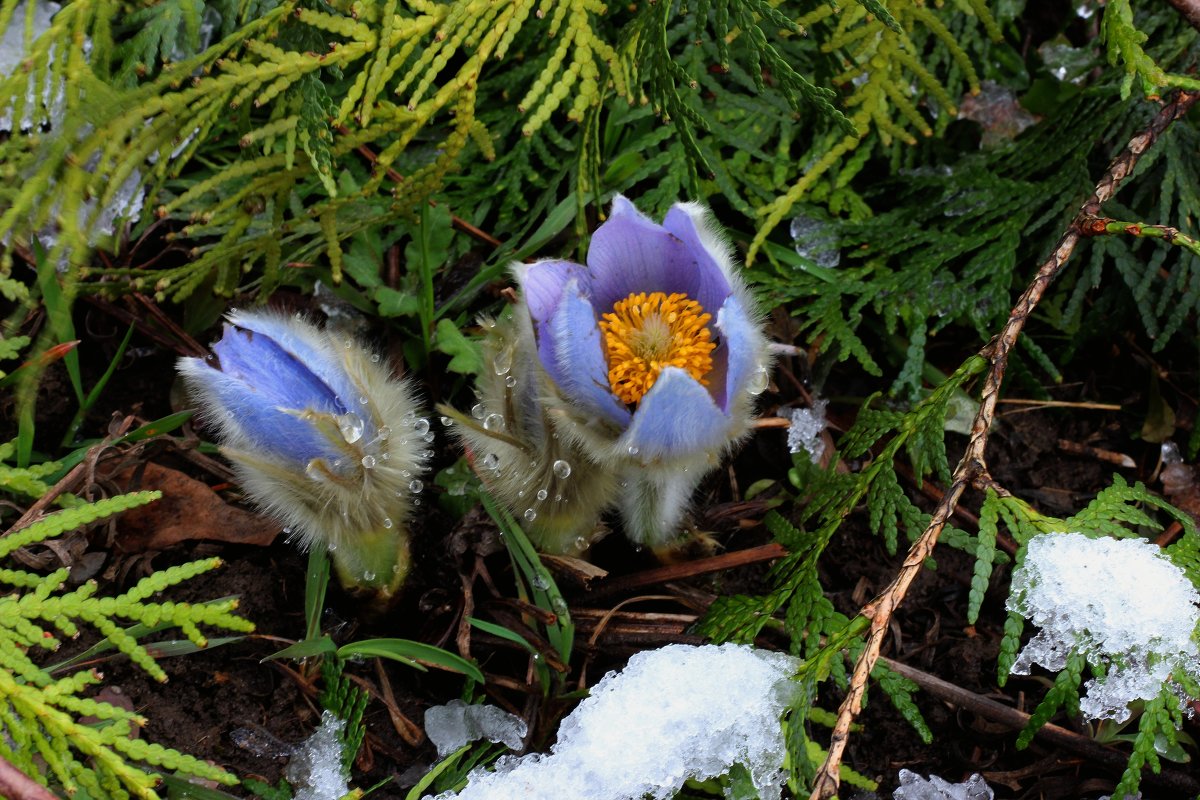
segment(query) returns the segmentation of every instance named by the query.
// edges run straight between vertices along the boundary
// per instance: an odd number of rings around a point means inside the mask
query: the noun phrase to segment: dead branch
[[[865,647],[855,666],[849,688],[839,710],[828,753],[814,780],[811,800],[827,800],[837,794],[840,782],[839,770],[853,721],[861,709],[869,676],[879,657],[882,644],[895,612],[924,563],[931,554],[946,523],[968,486],[986,486],[992,483],[985,461],[985,450],[1009,356],[1020,333],[1047,288],[1067,262],[1083,234],[1084,226],[1099,216],[1101,206],[1112,197],[1123,180],[1131,174],[1138,161],[1173,121],[1186,113],[1200,97],[1200,92],[1181,92],[1166,104],[1146,129],[1135,135],[1113,161],[1037,273],[1018,299],[1000,333],[980,353],[989,363],[981,392],[981,404],[973,422],[970,438],[965,452],[942,499],[932,515],[929,525],[911,548],[894,580],[859,612],[870,621]]]

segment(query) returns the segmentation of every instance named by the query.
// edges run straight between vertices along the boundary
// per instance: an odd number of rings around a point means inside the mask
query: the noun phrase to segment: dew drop
[[[419,497],[415,498],[413,498],[412,503],[413,507],[421,505],[421,501]]]
[[[440,419],[441,424],[445,427],[449,427],[453,424],[453,420],[446,416],[441,416]]]
[[[395,574],[399,574],[401,571],[401,566],[398,564],[394,564],[392,568],[392,573]]]
[[[413,429],[416,434],[420,436],[426,435],[430,429],[430,424],[427,418],[418,418],[413,424]]]
[[[369,401],[368,397],[364,395],[359,395],[358,401],[360,405],[368,405]]]
[[[340,431],[340,432],[346,442],[352,444],[360,440],[363,436],[365,425],[361,417],[352,412],[335,417]]]
[[[368,454],[363,456],[361,460],[362,466],[366,469],[371,469],[375,467],[377,463],[376,458],[372,455]]]
[[[331,540],[327,545],[327,552],[335,552],[337,549],[337,543]]]
[[[523,515],[524,519],[528,522],[533,522],[537,516],[537,512],[532,508],[527,508]]]
[[[308,478],[315,481],[322,480],[324,476],[316,458],[308,462],[305,468],[305,473]]]
[[[378,364],[381,360],[381,356],[376,353],[370,356],[370,362]]]
[[[566,602],[560,597],[555,596],[551,601],[551,607],[555,614],[561,616],[565,616],[569,613],[569,608]]]
[[[433,450],[426,449],[421,451],[418,455],[422,458],[427,459],[432,458],[435,454]]]
[[[590,543],[586,537],[581,536],[576,538],[575,542],[575,546],[578,552],[582,553],[584,551],[589,547]]]
[[[348,350],[352,349],[353,345],[353,341],[348,339],[344,341],[344,348]]]
[[[386,461],[390,459],[390,453],[386,452],[382,452],[380,456],[380,460]]]
[[[413,479],[408,486],[409,490],[413,493],[420,493],[423,489],[423,483],[418,479]]]
[[[476,403],[471,409],[471,415],[476,419],[482,420],[487,414],[486,407],[481,403]]]
[[[488,453],[481,459],[480,464],[484,469],[493,470],[499,467],[499,457],[494,453]]]
[[[544,591],[549,588],[550,584],[549,580],[541,574],[535,574],[531,582],[533,588],[540,591]],[[528,515],[531,510],[527,510],[526,515]]]
[[[525,495],[525,491],[526,490],[522,489],[518,491],[517,495],[518,499],[523,499]]]
[[[516,377],[512,375],[508,375],[505,380],[505,384],[508,388],[512,388],[516,386],[517,382]]]
[[[564,480],[570,477],[572,470],[571,465],[565,460],[560,459],[553,462],[552,469],[554,475],[558,478]]]
[[[364,581],[372,581],[376,576],[374,572],[368,570],[364,572],[363,577]]]
[[[390,517],[385,517],[382,522],[383,527],[386,529],[392,528],[394,523]]]
[[[536,495],[538,501],[545,501],[548,496],[548,491],[543,488],[538,491]]]
[[[558,503],[563,501],[563,497],[562,494],[556,494],[554,498],[554,502]]]
[[[412,474],[409,470],[403,469],[399,471],[402,478],[410,478]]]
[[[503,416],[497,413],[493,413],[487,415],[483,422],[483,426],[485,430],[494,431],[500,431],[504,429],[504,420]]]
[[[496,375],[507,375],[511,369],[513,360],[513,352],[512,348],[507,348],[496,355],[493,364],[494,370]]]
[[[387,426],[382,426],[378,429],[377,434],[378,438],[382,441],[385,441],[389,439],[392,433],[391,427]]]
[[[627,451],[630,456],[636,456],[639,452],[639,448],[635,445],[628,445]]]
[[[752,395],[760,395],[765,391],[769,383],[769,373],[765,365],[759,365],[749,378],[746,387],[746,391]]]
[[[435,440],[435,436],[432,432],[425,434],[422,438],[422,440],[427,443],[431,443]]]

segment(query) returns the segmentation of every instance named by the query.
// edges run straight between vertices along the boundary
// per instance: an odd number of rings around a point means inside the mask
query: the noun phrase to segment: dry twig
[[[870,621],[865,647],[855,666],[850,686],[839,710],[826,760],[816,774],[810,800],[826,800],[838,792],[839,770],[853,720],[861,710],[869,676],[879,657],[882,644],[895,612],[924,563],[931,554],[946,523],[967,487],[996,488],[986,466],[985,449],[1009,355],[1020,333],[1047,288],[1066,263],[1085,231],[1093,230],[1102,205],[1111,198],[1122,181],[1131,174],[1138,161],[1173,121],[1185,114],[1200,97],[1200,92],[1181,92],[1166,104],[1146,129],[1138,133],[1115,158],[1054,249],[1015,304],[1001,332],[980,353],[989,363],[981,393],[981,404],[973,422],[969,443],[948,487],[926,529],[910,549],[896,577],[882,593],[862,608],[860,614]]]

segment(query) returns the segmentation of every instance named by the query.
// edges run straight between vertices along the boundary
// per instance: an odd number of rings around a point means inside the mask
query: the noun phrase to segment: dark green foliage
[[[1079,705],[1079,690],[1086,661],[1083,656],[1076,652],[1068,656],[1066,666],[1057,675],[1053,685],[1036,708],[1017,740],[1017,748],[1027,747],[1038,730],[1044,725],[1062,708],[1069,715],[1077,714]]]
[[[892,670],[881,662],[876,664],[871,676],[904,719],[911,725],[923,742],[929,745],[933,740],[933,734],[913,699],[913,695],[920,689],[917,684]]]

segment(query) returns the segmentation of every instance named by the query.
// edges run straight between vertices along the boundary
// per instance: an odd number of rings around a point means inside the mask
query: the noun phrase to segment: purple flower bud
[[[315,326],[299,315],[294,318],[267,312],[232,311],[222,337],[213,347],[216,358],[181,358],[178,366],[207,423],[212,425],[246,492],[264,511],[278,519],[304,547],[324,541],[345,587],[365,590],[384,602],[394,594],[409,569],[409,545],[405,524],[421,482],[429,423],[417,415],[414,397],[407,383],[392,378],[385,362],[349,336]]]
[[[476,468],[490,488],[521,517],[523,508],[533,511],[531,531],[546,549],[567,553],[587,544],[605,507],[617,505],[630,539],[660,548],[675,536],[696,484],[749,429],[755,397],[766,388],[769,364],[766,341],[752,299],[734,268],[729,246],[705,209],[694,204],[675,204],[660,225],[644,217],[625,197],[616,197],[610,218],[592,236],[586,266],[562,260],[547,260],[515,268],[523,302],[492,328],[485,348],[506,370],[486,370],[479,384],[484,419],[497,418],[492,428],[467,422],[460,432],[475,457]],[[575,496],[554,486],[567,505],[526,506],[530,491],[545,487],[547,463],[568,459],[573,466]],[[486,452],[511,461],[516,469],[498,476],[478,467]]]

